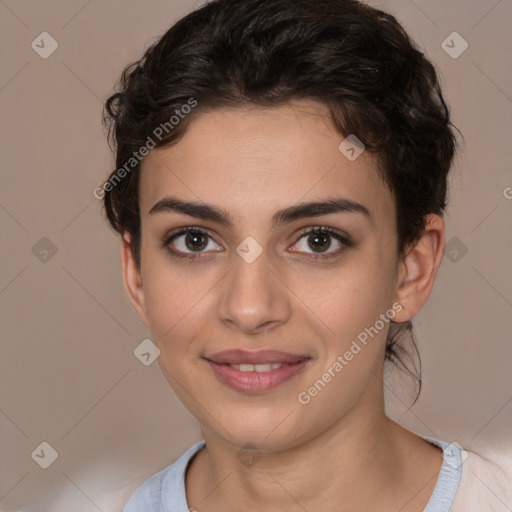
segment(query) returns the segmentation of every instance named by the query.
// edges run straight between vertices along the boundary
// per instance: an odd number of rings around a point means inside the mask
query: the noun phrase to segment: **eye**
[[[298,241],[292,247],[292,252],[303,252],[309,255],[308,257],[315,259],[318,258],[332,258],[338,256],[343,250],[352,245],[351,240],[344,234],[328,227],[317,226],[302,233]],[[334,250],[329,251],[334,246]],[[308,252],[309,248],[313,252]],[[335,242],[333,245],[333,238]]]
[[[163,244],[171,254],[172,256],[180,258],[186,258],[193,259],[198,257],[209,248],[214,250],[219,247],[213,240],[210,235],[201,229],[194,227],[185,227],[176,232],[170,234],[165,237],[163,241]],[[213,244],[213,248],[209,246]]]

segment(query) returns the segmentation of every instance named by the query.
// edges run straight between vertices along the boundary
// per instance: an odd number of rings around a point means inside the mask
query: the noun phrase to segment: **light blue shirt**
[[[141,485],[124,508],[122,512],[188,512],[189,508],[186,501],[185,484],[185,470],[190,459],[205,445],[204,440],[191,447],[173,464],[153,476]],[[459,485],[462,469],[462,459],[460,449],[446,442],[431,438],[425,437],[423,438],[443,449],[443,463],[434,490],[423,512],[445,512],[449,511]]]

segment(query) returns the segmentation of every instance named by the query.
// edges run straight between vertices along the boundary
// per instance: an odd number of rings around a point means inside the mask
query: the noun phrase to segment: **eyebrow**
[[[324,201],[318,201],[298,204],[277,211],[272,218],[272,226],[276,227],[282,224],[287,224],[299,219],[305,218],[316,217],[329,214],[340,213],[354,213],[361,214],[371,221],[371,215],[368,209],[362,204],[343,198],[331,198]],[[150,216],[157,213],[172,212],[182,214],[204,220],[209,220],[217,223],[232,229],[234,222],[230,213],[222,209],[206,203],[194,202],[188,202],[172,197],[167,197],[155,203],[149,211]]]

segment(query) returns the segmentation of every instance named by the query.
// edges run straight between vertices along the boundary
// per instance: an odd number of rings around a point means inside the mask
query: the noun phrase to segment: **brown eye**
[[[198,251],[202,250],[206,247],[208,243],[207,236],[201,233],[197,232],[190,232],[185,235],[185,246],[192,251]]]
[[[331,228],[325,227],[315,227],[315,228],[304,231],[292,248],[292,252],[297,253],[303,252],[311,258],[333,258],[337,256],[347,248],[352,246],[352,241],[345,235]],[[328,250],[334,247],[334,250]]]
[[[197,228],[187,227],[180,230],[165,237],[163,241],[163,246],[174,256],[181,258],[187,258],[191,259],[202,256],[208,248],[214,251],[218,251],[220,247],[213,240],[207,233]]]
[[[331,245],[330,236],[326,234],[322,233],[311,233],[308,237],[307,241],[311,248],[316,252],[323,252],[327,250]]]

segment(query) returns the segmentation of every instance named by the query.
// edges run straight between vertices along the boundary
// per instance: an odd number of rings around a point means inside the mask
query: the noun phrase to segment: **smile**
[[[223,384],[237,391],[256,394],[274,389],[288,381],[302,371],[311,360],[308,356],[292,354],[278,351],[263,350],[256,352],[250,352],[239,350],[231,350],[218,353],[205,358],[217,379]]]

